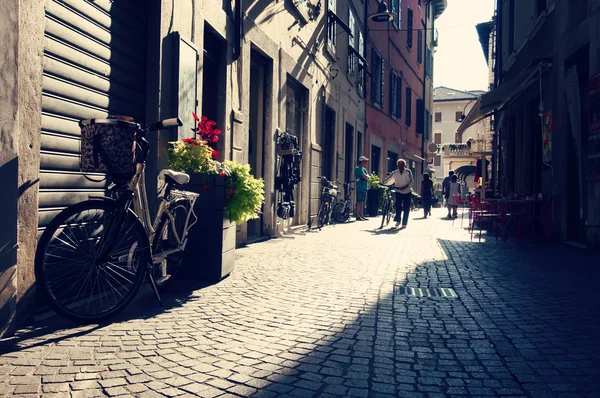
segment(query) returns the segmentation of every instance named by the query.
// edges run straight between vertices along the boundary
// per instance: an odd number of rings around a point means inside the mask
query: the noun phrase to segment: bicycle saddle
[[[159,179],[164,180],[166,175],[167,176],[173,179],[176,183],[180,185],[184,185],[188,183],[190,181],[190,177],[188,174],[174,171],[175,170],[165,169],[160,171],[159,175]]]

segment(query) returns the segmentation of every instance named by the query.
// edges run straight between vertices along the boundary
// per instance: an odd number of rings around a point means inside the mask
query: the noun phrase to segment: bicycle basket
[[[138,124],[112,119],[93,119],[80,122],[81,134],[81,147],[80,168],[82,172],[97,172],[106,173],[114,177],[123,178],[129,178],[135,174],[135,134],[138,128]]]

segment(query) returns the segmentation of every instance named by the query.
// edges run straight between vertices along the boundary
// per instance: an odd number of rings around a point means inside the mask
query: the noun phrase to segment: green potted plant
[[[170,167],[175,170],[182,171],[190,174],[190,183],[184,188],[200,194],[194,209],[199,221],[190,231],[187,245],[190,249],[184,253],[184,266],[182,270],[185,276],[217,281],[228,275],[234,268],[236,236],[236,223],[241,224],[253,218],[257,218],[264,200],[264,182],[252,176],[250,167],[233,161],[221,162],[217,160],[219,154],[214,147],[221,133],[216,127],[216,123],[205,117],[199,118],[194,114],[196,126],[193,130],[197,136],[170,143]],[[203,247],[201,256],[198,256],[197,247]]]

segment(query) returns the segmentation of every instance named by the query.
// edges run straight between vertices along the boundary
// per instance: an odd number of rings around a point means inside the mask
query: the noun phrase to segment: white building
[[[443,87],[436,87],[433,94],[434,112],[433,117],[432,140],[438,147],[437,153],[432,153],[434,174],[434,181],[437,187],[441,190],[441,183],[451,170],[457,171],[461,180],[465,181],[471,191],[475,186],[474,177],[478,157],[476,152],[486,152],[491,150],[491,137],[487,119],[471,126],[460,136],[456,133],[462,119],[470,110],[483,91],[464,91]]]

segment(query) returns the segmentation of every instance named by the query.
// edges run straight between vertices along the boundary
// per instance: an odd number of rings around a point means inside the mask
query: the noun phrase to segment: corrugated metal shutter
[[[91,195],[103,195],[106,182],[102,174],[84,174],[79,171],[80,134],[78,120],[105,117],[109,114],[133,116],[137,120],[144,120],[146,51],[146,6],[144,0],[133,0],[114,2],[110,0],[48,0],[46,5],[41,145],[41,161],[38,226],[42,230],[62,208],[86,199]]]

